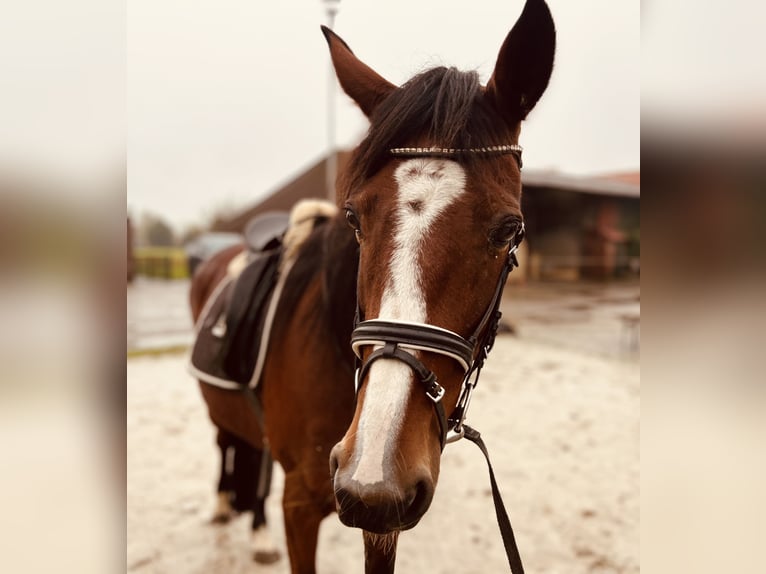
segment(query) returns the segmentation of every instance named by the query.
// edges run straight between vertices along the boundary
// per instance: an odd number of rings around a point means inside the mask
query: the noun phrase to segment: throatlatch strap
[[[488,452],[479,432],[467,425],[463,425],[465,430],[465,438],[477,445],[485,456],[488,466],[494,505],[495,507],[497,520],[503,541],[508,561],[512,574],[524,574],[524,570],[512,527],[499,491],[492,466],[489,457]]]

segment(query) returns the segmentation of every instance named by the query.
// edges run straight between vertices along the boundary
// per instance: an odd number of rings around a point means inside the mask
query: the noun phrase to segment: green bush
[[[135,248],[133,254],[135,265],[135,273],[142,276],[169,279],[181,279],[189,277],[188,261],[186,253],[183,248],[173,247],[142,247],[140,248]]]

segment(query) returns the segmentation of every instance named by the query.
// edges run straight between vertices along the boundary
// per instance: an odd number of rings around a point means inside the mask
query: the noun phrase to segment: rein
[[[358,299],[354,327],[351,338],[351,345],[356,357],[355,387],[357,395],[373,362],[382,358],[399,360],[411,368],[422,385],[426,395],[433,403],[440,429],[440,442],[441,448],[464,437],[478,446],[487,460],[496,515],[507,557],[512,574],[523,574],[523,567],[511,525],[500,494],[486,447],[478,431],[464,423],[473,391],[477,384],[483,366],[494,344],[501,315],[499,309],[505,284],[509,273],[518,265],[516,252],[524,238],[525,231],[523,223],[511,242],[492,298],[476,329],[468,338],[443,328],[429,324],[376,319],[362,320]],[[447,418],[442,401],[446,390],[438,383],[435,373],[429,369],[414,355],[412,351],[425,351],[449,357],[461,366],[464,376],[461,392],[454,411]],[[453,157],[466,154],[493,155],[512,154],[521,168],[521,146],[512,144],[485,148],[456,149],[448,148],[396,148],[390,150],[391,155],[409,157]],[[366,359],[362,360],[362,348],[369,346],[374,349]]]

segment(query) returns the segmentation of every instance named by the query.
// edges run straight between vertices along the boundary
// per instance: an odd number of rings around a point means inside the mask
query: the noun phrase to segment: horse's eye
[[[350,227],[356,230],[360,229],[360,223],[356,215],[352,209],[346,207],[345,212],[345,216],[348,223]]]
[[[358,218],[353,209],[347,207],[345,210],[345,216],[348,224],[354,231],[357,242],[361,242],[361,226]]]
[[[505,220],[500,223],[490,231],[489,240],[492,246],[499,249],[509,244],[515,237],[518,232],[521,225],[521,220],[515,218]]]

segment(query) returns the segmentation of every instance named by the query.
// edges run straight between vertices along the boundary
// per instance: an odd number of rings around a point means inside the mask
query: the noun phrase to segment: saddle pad
[[[235,281],[227,277],[216,289],[198,323],[196,339],[191,353],[191,366],[194,375],[208,383],[229,388],[240,388],[248,385],[252,377],[260,346],[266,309],[277,280],[281,249],[276,249],[255,255]]]

